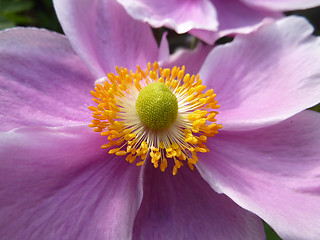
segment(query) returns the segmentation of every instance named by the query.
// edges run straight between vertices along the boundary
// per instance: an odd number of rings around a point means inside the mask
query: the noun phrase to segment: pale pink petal
[[[280,18],[282,14],[265,9],[261,9],[246,5],[238,0],[230,0],[226,1],[216,0],[188,0],[162,1],[154,0],[150,1],[144,0],[118,0],[124,7],[129,14],[134,18],[148,23],[154,27],[159,27],[164,26],[173,29],[178,33],[182,33],[189,32],[195,36],[212,45],[217,38],[231,34],[251,32],[263,23],[265,18]]]
[[[221,107],[218,120],[226,130],[234,130],[239,131],[257,128],[273,124],[289,117],[303,110],[316,104],[320,101],[320,43],[319,39],[311,35],[313,30],[304,18],[298,17],[289,17],[266,26],[249,35],[235,37],[233,42],[214,48],[208,56],[201,69],[200,76],[208,87],[214,89],[217,94],[217,99]]]
[[[50,240],[81,240],[130,239],[132,234],[133,223],[142,198],[142,187],[140,179],[140,173],[141,169],[126,162],[123,157],[114,157],[108,154],[106,150],[102,150],[100,146],[106,140],[86,126],[80,127],[48,128],[23,128],[5,133],[0,133],[0,157],[1,161],[0,170],[0,235],[2,239],[31,240],[45,239]]]
[[[152,26],[156,28],[164,26],[174,29],[178,33],[184,33],[192,29],[203,29],[212,31],[217,30],[218,23],[216,19],[216,13],[215,9],[209,0],[161,0],[163,1],[155,0],[117,0],[133,18],[149,23]]]
[[[162,67],[166,67],[171,68],[174,66],[181,67],[184,65],[186,69],[185,73],[193,74],[197,74],[210,51],[212,50],[213,46],[203,45],[205,44],[199,43],[198,44],[196,48],[192,50],[183,48],[178,49],[177,51],[170,55],[170,58],[166,61],[163,62]]]
[[[278,11],[285,11],[303,9],[311,8],[315,7],[320,6],[320,0],[239,0],[250,5],[267,9]]]
[[[136,69],[136,65],[139,64],[145,67],[147,63],[155,61],[158,55],[158,50],[157,45],[150,28],[147,24],[134,20],[126,14],[125,10],[115,1],[111,0],[87,0],[83,1],[73,0],[68,1],[62,0],[54,0],[54,5],[59,19],[63,29],[75,50],[91,70],[96,78],[104,77],[108,72],[114,72],[116,65],[132,69]]]
[[[304,111],[276,125],[252,131],[238,132],[223,131],[209,141],[210,154],[204,154],[200,156],[197,166],[202,176],[216,191],[226,194],[242,207],[256,214],[266,221],[283,239],[317,239],[320,235],[320,148],[320,114],[312,111]]]
[[[91,102],[90,91],[93,87],[94,79],[80,59],[73,51],[67,39],[62,35],[45,30],[41,30],[33,28],[16,28],[0,32],[0,93],[1,97],[0,108],[0,131],[6,131],[17,127],[26,126],[56,126],[85,123],[89,122],[91,113],[87,108]]]
[[[161,40],[159,48],[159,54],[157,59],[159,62],[166,61],[169,59],[170,55],[169,43],[167,39],[167,32],[165,32],[162,37]]]
[[[133,233],[133,239],[137,240],[144,239],[163,239],[167,240],[186,239],[203,239],[254,240],[265,239],[262,222],[258,217],[238,206],[223,194],[218,194],[202,179],[197,170],[193,171],[184,166],[179,170],[176,176],[173,176],[171,170],[167,170],[163,174],[159,169],[155,169],[152,164],[149,163],[145,170],[144,181],[144,194],[142,203],[135,222]]]
[[[219,30],[218,37],[225,36],[231,34],[233,35],[237,33],[247,34],[256,29],[263,24],[266,20],[266,18],[278,18],[282,17],[282,14],[262,9],[254,8],[247,5],[238,0],[230,0],[226,1],[216,0],[211,0],[218,13]]]
[[[213,31],[198,29],[192,29],[188,32],[192,35],[198,38],[208,44],[210,44],[212,45],[216,40],[220,38],[220,36],[219,31]]]

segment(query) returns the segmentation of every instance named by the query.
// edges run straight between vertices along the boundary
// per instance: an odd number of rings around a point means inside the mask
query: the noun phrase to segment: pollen
[[[95,90],[91,92],[95,106],[88,107],[92,112],[93,119],[88,127],[92,127],[94,132],[98,132],[106,138],[106,143],[100,147],[108,150],[108,154],[114,154],[119,157],[124,156],[127,162],[134,163],[138,166],[144,165],[146,161],[150,161],[154,166],[164,172],[169,165],[173,167],[172,172],[175,176],[180,168],[186,164],[192,171],[198,160],[198,154],[204,154],[210,152],[206,145],[208,137],[214,137],[223,126],[217,123],[216,117],[218,113],[217,109],[220,107],[215,99],[216,95],[212,88],[206,91],[206,87],[198,75],[185,74],[185,67],[160,68],[158,62],[150,63],[144,71],[139,65],[135,72],[122,67],[116,67],[116,74],[110,73],[104,78],[96,80]]]

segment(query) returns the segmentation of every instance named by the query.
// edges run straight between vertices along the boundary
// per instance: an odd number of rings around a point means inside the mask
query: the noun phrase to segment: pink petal
[[[215,41],[221,37],[219,33],[219,31],[213,31],[198,29],[192,29],[188,32],[192,35],[198,38],[206,43],[211,45],[214,44]]]
[[[88,71],[80,59],[74,52],[66,38],[62,35],[45,30],[41,30],[33,28],[16,28],[0,32],[0,64],[1,68],[0,75],[0,92],[1,98],[0,107],[1,111],[0,116],[0,131],[6,131],[17,127],[26,126],[59,126],[72,124],[89,123],[91,112],[86,108],[90,104],[90,91],[93,87],[94,79]]]
[[[249,4],[253,6],[260,7],[277,11],[285,11],[303,9],[311,8],[315,7],[320,6],[320,0],[239,0],[245,3]]]
[[[55,8],[59,19],[64,31],[75,50],[91,70],[96,78],[104,77],[108,72],[114,72],[116,65],[132,69],[136,69],[136,65],[139,64],[143,67],[149,62],[155,61],[158,55],[158,49],[149,26],[143,23],[134,20],[128,16],[121,6],[112,0],[100,0],[84,1],[72,0],[68,1],[62,0],[54,0]]]
[[[285,239],[317,239],[320,235],[320,148],[320,114],[312,111],[305,111],[276,125],[256,130],[243,132],[234,132],[222,131],[208,143],[212,151],[208,154],[199,157],[198,169],[204,178],[216,191],[226,194],[241,206],[263,218],[268,224],[276,230],[279,235]]]
[[[186,69],[185,73],[193,74],[197,74],[210,51],[212,50],[213,46],[210,46],[199,43],[196,48],[192,50],[188,49],[181,48],[179,49],[174,53],[170,55],[169,59],[168,60],[163,62],[162,67],[164,68],[166,67],[171,68],[174,66],[181,67],[184,65]]]
[[[169,59],[170,55],[169,43],[167,39],[167,32],[165,32],[162,37],[161,40],[159,48],[158,60],[159,62],[166,61]]]
[[[262,9],[250,7],[238,0],[230,0],[226,1],[216,0],[211,0],[218,13],[219,30],[218,37],[226,36],[226,35],[238,33],[246,34],[251,32],[256,29],[264,23],[266,18],[278,18],[282,17],[282,14]]]
[[[216,12],[209,0],[164,0],[160,1],[156,0],[117,0],[133,18],[149,23],[152,26],[156,28],[164,26],[174,29],[178,33],[184,33],[192,29],[217,30],[218,23],[216,20]]]
[[[178,33],[182,33],[189,32],[195,36],[212,45],[217,38],[230,34],[239,33],[248,33],[259,27],[266,17],[273,18],[278,18],[283,15],[270,11],[264,9],[254,8],[243,3],[238,0],[230,0],[226,1],[216,0],[204,0],[188,1],[184,0],[166,1],[161,1],[155,0],[151,1],[143,0],[118,0],[124,7],[129,14],[134,18],[148,23],[155,28],[163,26],[173,29]]]
[[[251,213],[239,207],[223,194],[218,194],[202,179],[197,170],[193,171],[184,166],[179,170],[176,176],[172,175],[171,170],[167,170],[163,174],[159,169],[155,169],[151,164],[147,164],[144,179],[144,194],[142,204],[136,219],[133,233],[134,235],[133,239],[164,239],[168,240],[185,239],[234,239],[238,240],[263,239],[265,238],[261,220]]]
[[[221,107],[218,119],[225,129],[239,131],[258,128],[279,122],[303,110],[316,104],[320,101],[320,41],[315,37],[311,36],[313,29],[304,18],[296,17],[289,17],[272,24],[270,24],[247,36],[238,36],[232,43],[216,47],[208,56],[200,72],[200,76],[208,87],[214,89],[217,94],[217,99]]]
[[[1,161],[0,170],[0,234],[3,239],[32,240],[46,239],[51,240],[64,239],[68,240],[107,239],[131,239],[133,225],[142,197],[140,175],[140,168],[130,165],[122,157],[113,157],[99,147],[106,140],[86,126],[82,127],[46,128],[24,128],[6,133],[0,133],[0,157]]]

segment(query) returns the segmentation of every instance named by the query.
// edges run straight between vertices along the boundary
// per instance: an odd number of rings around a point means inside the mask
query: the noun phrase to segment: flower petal
[[[16,28],[0,32],[0,64],[1,68],[0,75],[0,93],[1,97],[0,108],[0,131],[6,131],[17,127],[28,126],[58,126],[70,124],[88,123],[90,118],[90,112],[87,108],[90,97],[90,91],[93,86],[94,79],[82,62],[80,58],[75,54],[66,38],[62,35],[45,30],[41,30],[33,28]]]
[[[217,30],[218,23],[216,19],[216,13],[215,9],[209,0],[164,0],[160,1],[156,0],[117,0],[133,18],[149,23],[152,26],[156,28],[164,26],[174,29],[178,33],[184,33],[194,28],[199,29],[211,30],[212,31]]]
[[[199,75],[208,86],[216,91],[218,100],[221,107],[218,119],[225,129],[239,131],[258,128],[279,122],[303,110],[316,104],[320,101],[320,43],[318,38],[311,36],[313,29],[304,18],[296,17],[289,17],[272,24],[268,25],[247,36],[238,36],[232,43],[214,48],[205,61]]]
[[[170,55],[169,43],[167,39],[167,32],[165,32],[162,36],[159,48],[158,58],[157,58],[159,62],[166,61],[169,59]]]
[[[239,0],[253,6],[260,7],[277,11],[285,11],[303,9],[312,8],[320,5],[320,0]]]
[[[320,132],[319,128],[320,122],[320,114],[312,111],[304,111],[276,125],[252,131],[242,132],[232,132],[222,131],[208,143],[211,154],[200,156],[197,166],[204,179],[216,190],[227,195],[240,205],[264,219],[268,224],[276,230],[279,235],[285,239],[317,239],[320,235],[320,158]]]
[[[264,23],[266,18],[274,18],[276,19],[282,17],[282,14],[262,9],[251,7],[245,4],[238,0],[230,0],[226,1],[216,0],[212,0],[213,4],[217,11],[218,15],[219,28],[219,32],[218,37],[222,37],[231,34],[239,33],[246,34],[251,32],[260,26]]]
[[[187,168],[182,167],[174,177],[170,171],[162,173],[159,169],[155,169],[152,164],[148,164],[145,169],[144,182],[144,194],[142,203],[135,222],[133,239],[164,239],[168,240],[185,239],[222,239],[241,239],[245,240],[254,239],[264,239],[265,237],[261,220],[251,213],[239,207],[223,194],[218,194],[204,181],[196,170],[192,171]]]
[[[59,239],[64,240],[93,239],[97,240],[112,239],[127,239],[131,238],[134,220],[142,197],[140,175],[140,169],[127,163],[124,159],[118,157],[113,158],[100,148],[104,138],[93,132],[87,127],[45,128],[23,128],[5,133],[0,133],[0,157],[1,161],[0,170],[0,234],[3,239],[27,239],[34,240],[45,239],[54,240]]]
[[[226,1],[216,0],[204,0],[188,1],[184,0],[166,1],[159,1],[155,0],[151,1],[143,0],[118,0],[124,7],[129,14],[134,18],[148,23],[155,28],[164,26],[173,29],[178,33],[182,33],[189,32],[195,36],[212,45],[216,39],[229,34],[240,33],[247,33],[257,28],[262,23],[264,18],[269,17],[277,18],[283,15],[268,10],[251,7],[237,0],[230,0]]]
[[[89,0],[84,1],[72,0],[68,1],[62,0],[54,0],[54,5],[59,19],[64,31],[75,50],[91,70],[96,78],[104,77],[107,73],[115,71],[115,65],[134,69],[138,63],[144,67],[149,62],[155,61],[158,55],[158,50],[156,42],[148,25],[138,21],[133,20],[116,1],[110,0]]]
[[[207,56],[212,49],[214,47],[212,46],[205,45],[201,43],[198,43],[197,47],[193,50],[181,48],[171,55],[170,55],[169,59],[162,64],[162,67],[172,68],[174,66],[181,67],[184,65],[186,69],[186,73],[193,74],[198,74],[201,67]]]

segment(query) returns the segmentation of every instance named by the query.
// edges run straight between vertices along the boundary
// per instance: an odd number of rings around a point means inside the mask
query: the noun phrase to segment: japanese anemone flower
[[[173,29],[179,34],[188,32],[193,35],[210,44],[219,38],[228,35],[241,34],[245,34],[250,32],[257,28],[266,21],[280,18],[284,16],[282,12],[315,7],[320,5],[320,0],[226,0],[135,0],[116,0],[125,7],[126,11],[134,18],[148,23],[155,28],[164,26]]]
[[[320,49],[319,38],[312,36],[312,28],[303,18],[291,17],[267,24],[248,35],[239,36],[231,43],[219,46],[208,52],[206,48],[199,47],[194,51],[182,51],[167,59],[165,40],[159,50],[147,24],[131,19],[116,1],[71,1],[55,0],[55,7],[66,36],[33,28],[16,28],[0,32],[0,89],[1,93],[0,174],[0,236],[4,239],[68,239],[256,239],[265,239],[262,218],[285,239],[316,239],[320,234],[319,160],[320,114],[304,109],[319,103],[320,77]],[[162,125],[142,115],[138,111],[149,111],[152,116],[164,116],[163,110],[153,113],[160,106],[149,107],[155,96],[163,97],[170,105],[167,112],[175,112],[176,116]],[[136,107],[139,97],[143,106]],[[209,132],[211,124],[216,129]]]

